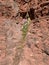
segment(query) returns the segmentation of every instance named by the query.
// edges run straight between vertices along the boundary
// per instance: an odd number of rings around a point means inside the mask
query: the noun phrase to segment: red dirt
[[[47,6],[46,3],[49,3],[49,2],[49,1],[44,0],[40,1],[36,0],[32,0],[26,3],[25,0],[0,0],[0,65],[49,65],[49,4]],[[21,48],[22,42],[21,44],[22,40],[21,40],[22,38],[22,27],[25,21],[26,22],[27,20],[24,16],[24,20],[23,17],[20,16],[20,12],[21,13],[25,14],[24,13],[29,11],[29,13],[31,8],[35,9],[34,14],[35,12],[34,16],[35,14],[35,19],[32,19],[30,24],[28,30],[25,41],[23,42],[25,45],[25,46]],[[31,16],[31,13],[30,14]]]

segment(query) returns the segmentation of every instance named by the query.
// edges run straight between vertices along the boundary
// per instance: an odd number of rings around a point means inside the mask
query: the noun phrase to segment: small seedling
[[[23,40],[25,38],[28,30],[28,23],[26,23],[28,22],[24,23],[22,30]]]
[[[26,18],[27,16],[27,20],[24,24],[22,28],[22,32],[23,40],[25,39],[28,29],[28,27],[30,23],[31,20],[30,19],[28,14],[27,12]]]
[[[23,49],[24,45],[25,46],[24,42],[27,34],[29,25],[31,20],[30,19],[28,16],[28,13],[27,15],[27,21],[23,24],[22,31],[22,37],[20,47],[19,45],[18,49]]]

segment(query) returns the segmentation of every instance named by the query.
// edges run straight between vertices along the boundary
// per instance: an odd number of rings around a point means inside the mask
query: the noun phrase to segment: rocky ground
[[[45,1],[47,0],[43,0],[41,1],[42,0],[37,1],[39,0],[30,0],[32,1],[28,0],[0,0],[0,65],[49,65],[49,0]],[[27,33],[25,37],[25,40],[21,39],[23,38],[22,32],[23,34],[22,29],[22,28],[25,22],[28,21],[27,17],[26,17],[28,12],[29,16],[30,20],[31,18],[30,23],[30,25],[28,27]]]

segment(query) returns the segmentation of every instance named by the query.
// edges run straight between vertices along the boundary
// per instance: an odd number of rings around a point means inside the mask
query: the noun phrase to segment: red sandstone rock
[[[49,8],[48,9],[49,5],[45,5],[45,3],[48,3],[49,1],[44,0],[40,1],[36,0],[31,0],[31,2],[27,2],[27,3],[23,0],[0,0],[0,65],[49,65],[49,14],[48,16]],[[17,13],[22,12],[27,12],[27,11],[31,9],[29,8],[33,8],[34,6],[35,11],[36,9],[35,16],[36,14],[35,19],[31,20],[31,22],[29,26],[25,41],[23,42],[22,44],[22,27],[25,21],[26,23],[27,19],[20,18],[22,17]],[[24,43],[25,46],[23,48],[23,43]],[[40,7],[41,5],[43,6],[41,7]],[[45,8],[46,6],[46,10]],[[44,7],[43,5],[44,4]]]

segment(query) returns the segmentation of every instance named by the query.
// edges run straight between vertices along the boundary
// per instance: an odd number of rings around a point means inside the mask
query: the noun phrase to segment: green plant
[[[28,30],[28,23],[26,23],[28,22],[24,23],[22,30],[22,32],[23,40],[25,38]]]
[[[24,24],[22,28],[22,32],[23,40],[25,39],[28,29],[28,27],[30,23],[31,20],[30,20],[29,16],[27,16],[27,20]],[[28,14],[27,13],[27,15],[28,15]]]

